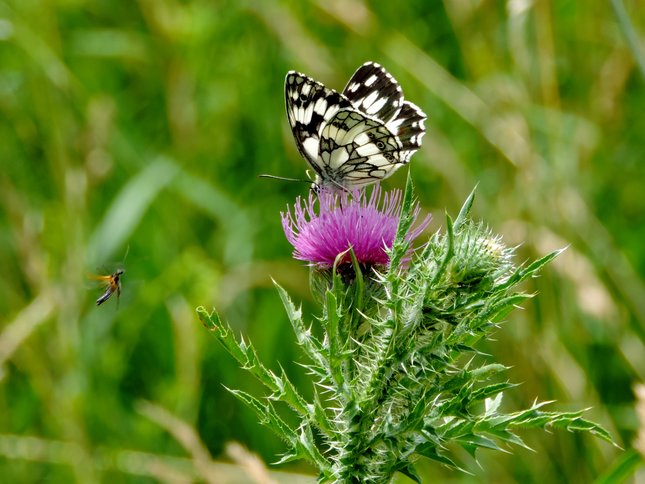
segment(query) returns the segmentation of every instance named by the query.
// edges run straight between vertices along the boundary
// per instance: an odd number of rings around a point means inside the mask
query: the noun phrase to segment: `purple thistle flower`
[[[368,197],[365,189],[341,193],[324,190],[316,196],[311,192],[307,200],[298,197],[292,211],[289,207],[281,215],[283,228],[287,239],[294,247],[294,258],[306,261],[320,268],[331,268],[338,255],[352,248],[359,264],[366,266],[387,266],[389,259],[386,250],[391,247],[395,237],[401,211],[402,192],[396,189],[388,193],[382,191],[377,184]],[[407,240],[414,240],[428,225],[431,218],[429,214],[426,218],[408,233]],[[412,212],[416,222],[420,209],[417,203]],[[349,262],[351,258],[349,252],[341,263]]]

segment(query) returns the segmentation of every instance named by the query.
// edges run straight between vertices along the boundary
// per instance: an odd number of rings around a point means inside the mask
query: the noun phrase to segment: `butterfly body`
[[[342,93],[326,87],[321,83],[301,73],[290,71],[285,78],[285,95],[287,115],[298,150],[316,173],[315,185],[321,188],[348,189],[360,188],[388,177],[398,168],[409,162],[411,156],[421,145],[421,140],[425,130],[424,122],[426,115],[415,105],[403,99],[402,91],[396,80],[379,64],[369,62],[362,65],[350,79]]]

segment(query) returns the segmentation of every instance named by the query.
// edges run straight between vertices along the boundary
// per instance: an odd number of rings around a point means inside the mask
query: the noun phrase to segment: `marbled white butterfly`
[[[360,67],[350,79],[342,93],[326,87],[321,83],[301,73],[290,71],[285,80],[286,111],[296,144],[300,153],[308,162],[316,173],[315,185],[319,187],[350,189],[361,187],[388,177],[397,169],[408,162],[413,154],[419,149],[425,130],[424,122],[426,115],[419,107],[403,99],[402,89],[393,76],[377,63],[367,62]]]

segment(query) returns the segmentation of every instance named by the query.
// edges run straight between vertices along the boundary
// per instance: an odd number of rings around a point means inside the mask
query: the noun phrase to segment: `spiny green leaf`
[[[333,426],[329,419],[325,408],[322,403],[317,389],[314,388],[313,404],[310,405],[309,415],[313,415],[313,423],[319,427],[324,434],[330,436],[332,433]]]
[[[429,389],[425,387],[422,391],[420,396],[415,399],[415,404],[402,421],[400,426],[402,431],[406,431],[415,429],[423,424],[423,420],[431,408],[431,402],[437,398],[434,388]]]
[[[325,313],[326,317],[325,322],[325,328],[327,332],[327,338],[329,347],[328,351],[330,359],[341,354],[341,345],[339,339],[339,334],[338,329],[339,325],[338,302],[334,294],[331,290],[328,290],[325,295]]]
[[[322,345],[311,333],[310,329],[305,326],[302,317],[302,312],[300,308],[296,308],[287,293],[277,282],[273,281],[284,307],[297,339],[298,344],[304,349],[308,357],[314,362],[319,365],[323,365],[324,361]]]
[[[474,421],[468,420],[461,418],[454,418],[453,420],[440,427],[437,428],[438,434],[445,440],[451,439],[465,435],[469,435],[473,433],[473,430],[476,425]]]
[[[255,374],[261,376],[261,381],[273,389],[270,382],[271,378],[264,374],[267,371],[258,367],[259,361],[251,344],[247,345],[242,338],[239,343],[235,338],[230,327],[225,323],[220,320],[216,313],[212,313],[217,317],[213,321],[213,315],[209,315],[206,324],[211,328],[211,332],[228,352],[236,359],[241,366]],[[200,318],[205,314],[200,313]]]
[[[464,448],[472,457],[476,458],[476,450],[480,448],[485,448],[504,452],[508,454],[508,450],[501,447],[493,440],[481,435],[472,434],[468,435],[464,435],[456,439],[454,441]]]
[[[505,429],[496,427],[484,429],[485,425],[486,421],[476,423],[474,428],[475,432],[480,433],[484,432],[488,434],[492,435],[504,441],[524,448],[528,450],[534,450],[527,446],[520,437],[509,431]]]
[[[310,460],[316,463],[317,467],[321,470],[329,469],[329,463],[325,457],[320,452],[317,446],[313,435],[311,431],[311,427],[307,424],[303,424],[300,429],[298,443],[298,449],[302,449],[306,454],[310,456]]]
[[[499,322],[505,320],[509,313],[515,309],[525,301],[533,297],[533,294],[519,293],[515,293],[498,301],[487,310],[482,316],[491,320],[494,322]]]
[[[548,413],[542,412],[539,409],[544,406],[549,405],[553,401],[546,401],[538,402],[536,401],[530,408],[495,418],[498,426],[505,425],[509,422],[512,422],[517,425],[522,424],[527,421],[542,415],[549,415]],[[578,417],[580,415],[577,411],[574,417]]]
[[[482,324],[487,325],[489,321],[496,322],[503,320],[506,315],[519,304],[520,304],[533,295],[521,293],[516,293],[506,296],[500,294],[486,305],[483,310],[472,316],[474,320]],[[470,327],[477,326],[471,322]]]
[[[471,372],[475,378],[480,379],[485,379],[502,372],[507,371],[509,367],[497,363],[484,365],[478,368],[471,370]]]
[[[578,416],[574,414],[565,416],[557,413],[552,413],[552,420],[547,424],[557,428],[564,428],[570,431],[583,431],[588,432],[615,446],[620,448],[613,439],[608,431],[598,424]]]
[[[266,426],[287,443],[291,450],[283,459],[287,458],[290,460],[305,459],[313,463],[320,469],[328,468],[329,464],[326,460],[319,452],[315,445],[314,440],[308,426],[301,427],[300,432],[297,432],[286,424],[277,413],[270,402],[264,404],[254,397],[247,393],[240,390],[234,390],[225,387],[228,391],[245,404],[255,412],[261,424]]]
[[[231,329],[217,317],[213,322],[213,315],[201,310],[200,319],[202,315],[212,328],[211,332],[223,346],[243,368],[247,370],[272,392],[273,398],[285,402],[295,411],[303,417],[308,415],[308,409],[307,402],[297,391],[284,372],[280,378],[261,363],[252,345],[245,343],[243,339],[238,342],[235,338]]]
[[[351,251],[351,247],[346,250],[338,254],[335,258],[334,263],[332,269],[332,290],[335,295],[342,296],[344,293],[344,285],[341,278],[338,270],[338,266],[344,261],[346,254]]]
[[[351,313],[356,314],[363,310],[364,304],[363,298],[364,296],[364,280],[361,268],[359,263],[356,257],[354,250],[350,246],[350,254],[355,277],[353,284],[354,290],[355,292],[353,300],[353,307],[356,309]]]
[[[228,391],[255,412],[261,424],[269,428],[281,438],[291,447],[295,449],[297,446],[298,437],[295,431],[288,426],[281,418],[270,403],[264,404],[254,397],[246,392],[225,387]]]
[[[451,217],[446,213],[446,232],[447,234],[444,242],[443,253],[444,254],[440,264],[432,278],[428,287],[432,288],[439,280],[443,276],[450,261],[454,255],[454,239],[455,241],[453,223]]]
[[[199,306],[196,311],[200,320],[205,327],[210,331],[217,331],[221,325],[221,321],[217,312],[214,309],[210,314],[203,306]]]
[[[280,365],[281,373],[280,377],[272,373],[278,391],[272,398],[286,403],[299,413],[305,415],[309,413],[309,405],[306,400],[302,397],[288,377],[282,366]]]
[[[279,465],[294,461],[301,460],[302,456],[297,452],[293,451],[289,452],[286,452],[282,454],[279,460],[273,463],[273,465]]]
[[[341,328],[340,319],[341,310],[338,305],[338,301],[336,295],[329,289],[325,295],[325,305],[324,312],[326,316],[325,321],[325,325],[328,348],[325,353],[326,359],[323,367],[328,371],[325,376],[330,382],[334,381],[339,395],[351,391],[351,386],[347,384],[350,379],[347,361],[351,360],[351,356],[348,352],[347,345],[348,343],[347,328]]]
[[[464,223],[468,220],[472,206],[474,202],[477,186],[475,186],[462,206],[454,224],[454,230],[459,231]]]
[[[453,460],[438,451],[437,447],[433,444],[426,443],[422,443],[416,447],[415,452],[421,455],[438,462],[451,469],[458,470],[468,473],[464,469],[460,468]]]
[[[501,286],[505,288],[511,287],[533,275],[545,265],[550,262],[564,251],[567,248],[563,248],[552,252],[525,267],[521,267],[516,270],[506,283]]]
[[[506,390],[513,388],[518,386],[518,384],[507,382],[492,384],[478,389],[474,391],[472,397],[472,401],[477,401],[488,398],[495,395],[500,394]]]
[[[414,481],[419,484],[423,484],[421,478],[412,464],[408,462],[404,462],[395,468],[399,472],[400,472]]]
[[[486,398],[485,403],[485,416],[496,415],[498,412],[498,410],[501,405],[503,397],[503,393],[497,392],[495,390],[494,395],[496,395],[492,398]]]
[[[402,204],[401,214],[394,241],[392,247],[398,246],[407,248],[408,244],[406,238],[414,218],[412,215],[413,209],[413,195],[414,189],[410,172],[408,171]],[[404,250],[403,253],[398,254],[397,261],[405,254]]]

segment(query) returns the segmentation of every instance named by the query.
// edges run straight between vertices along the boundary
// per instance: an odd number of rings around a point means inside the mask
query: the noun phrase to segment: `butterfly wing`
[[[402,152],[400,158],[401,163],[407,163],[415,152],[420,148],[425,129],[424,123],[426,116],[424,112],[414,104],[404,100],[401,87],[394,77],[381,66],[373,62],[367,62],[358,68],[347,84],[343,93],[357,110],[382,121],[390,132],[398,137],[402,147]]]
[[[285,81],[285,95],[287,115],[296,144],[300,153],[320,176],[322,168],[319,159],[319,151],[320,133],[322,126],[328,122],[340,109],[350,107],[350,102],[341,94],[331,89],[327,88],[321,83],[303,74],[291,70],[287,75]]]
[[[367,62],[357,69],[346,85],[343,93],[350,101],[356,110],[380,120],[385,123],[393,118],[400,109],[403,102],[403,96],[401,87],[391,74],[378,64],[373,62]]]
[[[400,109],[393,118],[393,119],[386,123],[386,128],[397,136],[401,144],[401,163],[408,163],[412,155],[421,147],[422,139],[425,133],[425,127],[424,123],[426,116],[422,110],[412,103],[404,101]]]
[[[401,88],[393,76],[377,63],[369,62],[362,65],[349,80],[342,94],[327,88],[322,84],[301,73],[290,71],[285,80],[285,94],[287,115],[298,150],[318,174],[317,184],[330,187],[358,188],[388,177],[399,167],[408,162],[421,145],[421,140],[425,132],[424,121],[427,117],[417,106],[404,100]]]
[[[331,120],[323,126],[320,137],[319,160],[322,170],[320,174],[323,186],[328,186],[346,188],[358,188],[388,177],[401,165],[400,155],[401,145],[399,140],[379,121],[351,108],[339,110]]]

